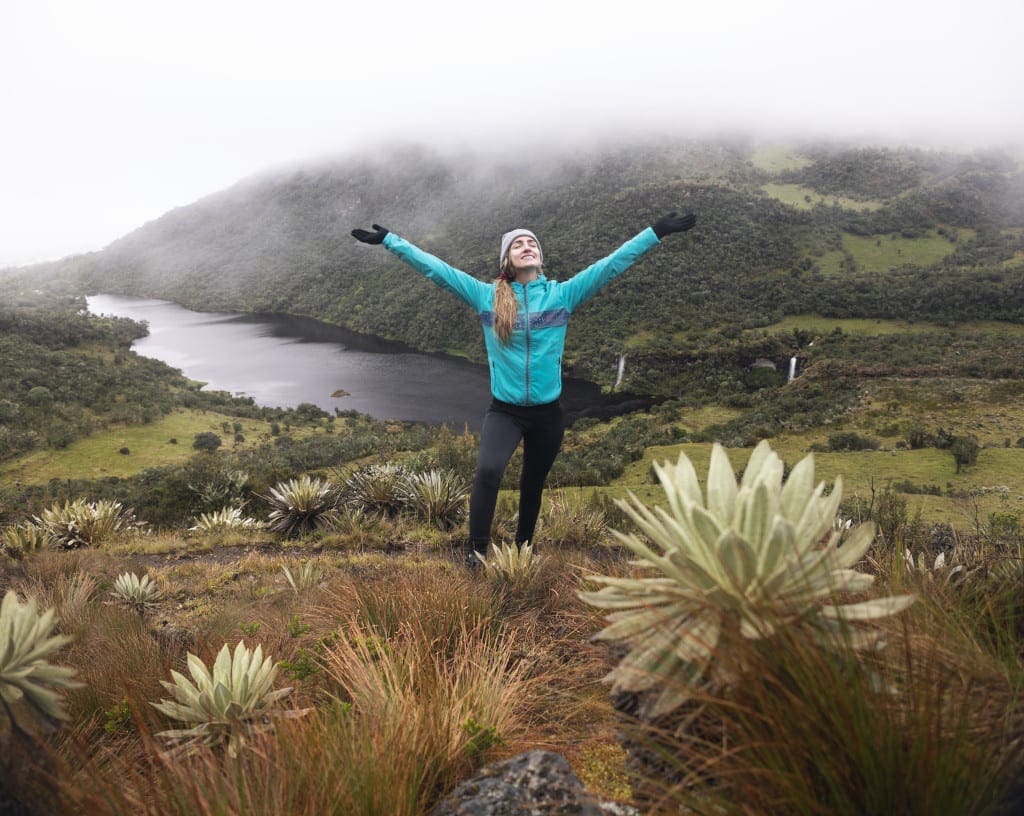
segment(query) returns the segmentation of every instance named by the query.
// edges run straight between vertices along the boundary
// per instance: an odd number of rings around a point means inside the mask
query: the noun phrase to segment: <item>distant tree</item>
[[[968,436],[955,436],[949,448],[956,464],[956,472],[959,474],[962,468],[972,466],[977,462],[978,455],[980,451],[980,444],[975,436],[970,435]]]
[[[201,432],[194,437],[193,448],[200,451],[213,452],[221,446],[222,442],[221,437],[212,432]]]
[[[935,437],[927,432],[923,426],[916,424],[906,431],[906,441],[911,450],[916,450],[932,446],[935,441]]]
[[[50,389],[43,386],[36,386],[30,389],[26,397],[28,404],[35,406],[46,406],[52,404],[54,398]]]

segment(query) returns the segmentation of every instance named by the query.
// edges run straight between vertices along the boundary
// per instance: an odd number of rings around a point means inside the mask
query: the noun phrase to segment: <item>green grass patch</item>
[[[830,318],[812,314],[788,316],[777,322],[764,327],[747,330],[747,333],[786,334],[798,329],[821,335],[830,333],[837,328],[844,333],[874,336],[893,334],[906,334],[919,332],[925,330],[934,330],[959,334],[994,333],[1024,335],[1024,325],[998,321],[980,321],[959,323],[953,328],[925,322],[863,318]]]
[[[1017,250],[1012,257],[1005,260],[1001,264],[1002,268],[1007,269],[1015,269],[1020,266],[1024,265],[1024,251]]]
[[[710,405],[696,408],[687,408],[682,410],[679,425],[689,431],[699,431],[713,425],[723,425],[741,416],[743,411],[718,405]]]
[[[233,419],[220,414],[196,411],[180,411],[148,424],[108,429],[76,441],[64,449],[37,451],[6,463],[0,467],[0,482],[19,481],[32,484],[45,483],[52,479],[88,479],[106,477],[128,477],[148,468],[185,461],[195,453],[192,443],[196,434],[207,431],[215,433],[222,438],[222,449],[234,449],[233,433],[224,433],[222,423]],[[269,422],[243,418],[241,434],[246,438],[239,448],[252,447],[269,437]],[[122,448],[129,450],[127,454],[119,453]]]
[[[845,232],[842,237],[844,250],[831,250],[811,258],[825,276],[834,277],[848,274],[843,265],[846,252],[853,258],[858,273],[884,273],[893,268],[908,264],[923,267],[929,266],[952,254],[956,249],[957,243],[933,230],[929,230],[927,234],[916,238],[907,238],[897,235],[856,236]],[[972,240],[976,233],[973,229],[958,230],[958,241]],[[1008,265],[1014,266],[1020,261],[1011,258]]]
[[[756,168],[774,173],[789,170],[797,170],[813,164],[813,160],[795,155],[790,149],[783,145],[776,144],[762,146],[752,154],[750,161]]]
[[[827,206],[837,206],[844,209],[861,210],[877,210],[884,206],[884,202],[873,200],[866,200],[862,201],[840,196],[824,195],[813,189],[802,185],[776,183],[764,184],[761,188],[768,196],[800,209],[809,210],[820,204]]]
[[[909,264],[926,267],[940,261],[955,251],[956,244],[933,230],[929,230],[927,235],[917,238],[905,238],[898,236],[860,236],[844,233],[842,237],[844,247],[853,257],[859,272],[878,273],[887,271],[891,268]],[[964,230],[959,234],[962,240],[973,238],[973,231]]]
[[[657,338],[656,333],[651,330],[640,330],[625,339],[622,347],[627,351],[632,350],[643,349],[651,345]]]

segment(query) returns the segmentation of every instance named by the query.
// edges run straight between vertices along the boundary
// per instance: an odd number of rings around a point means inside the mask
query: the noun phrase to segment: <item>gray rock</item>
[[[639,812],[621,804],[602,802],[587,791],[564,757],[552,752],[536,750],[484,767],[477,776],[461,784],[431,812],[431,816],[639,816]]]

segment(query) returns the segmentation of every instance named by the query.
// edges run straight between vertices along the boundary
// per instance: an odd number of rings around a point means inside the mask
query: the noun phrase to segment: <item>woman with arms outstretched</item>
[[[469,534],[464,553],[467,565],[474,566],[487,551],[498,492],[506,466],[521,440],[523,449],[516,545],[532,541],[540,508],[544,483],[562,444],[564,425],[559,399],[561,392],[561,365],[568,320],[576,309],[670,234],[688,231],[697,222],[693,213],[681,216],[672,211],[609,255],[565,281],[551,281],[543,273],[543,254],[537,237],[527,229],[514,229],[501,237],[498,276],[494,282],[486,283],[451,266],[375,223],[371,230],[353,229],[351,235],[365,244],[381,244],[427,278],[456,295],[476,311],[482,324],[489,366],[492,401],[482,424],[477,466],[470,499]]]

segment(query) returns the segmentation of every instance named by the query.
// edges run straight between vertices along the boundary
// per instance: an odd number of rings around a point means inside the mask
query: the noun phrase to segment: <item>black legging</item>
[[[518,406],[494,400],[484,418],[481,433],[477,467],[470,499],[469,546],[481,552],[486,552],[499,489],[507,464],[521,439],[523,443],[523,464],[520,482],[519,511],[515,542],[519,544],[532,540],[540,508],[544,482],[560,450],[564,432],[563,414],[558,401],[536,406]]]

